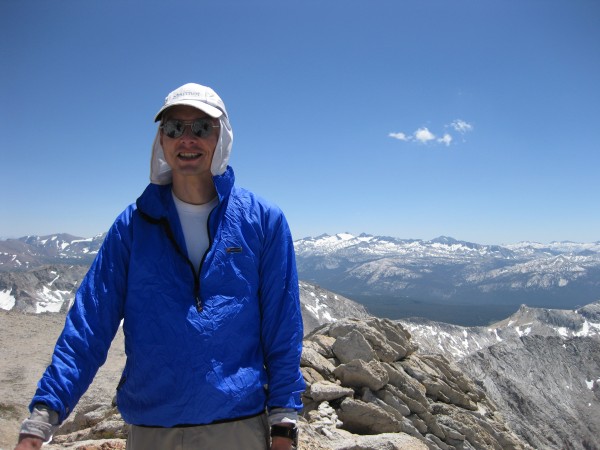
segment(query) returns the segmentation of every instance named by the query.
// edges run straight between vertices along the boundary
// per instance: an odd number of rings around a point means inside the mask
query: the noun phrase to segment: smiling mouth
[[[200,153],[184,153],[182,152],[177,155],[178,158],[184,160],[191,161],[189,160],[194,160],[200,158],[202,154]]]

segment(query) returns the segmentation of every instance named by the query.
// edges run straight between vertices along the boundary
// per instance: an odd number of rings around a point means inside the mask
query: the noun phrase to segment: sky
[[[596,0],[344,0],[288,2],[281,1],[121,0],[7,0],[0,2],[0,238],[67,233],[87,238],[107,231],[116,216],[139,196],[149,181],[150,151],[156,128],[153,118],[169,92],[190,81],[213,87],[226,104],[235,136],[230,163],[236,173],[236,183],[276,203],[285,211],[294,239],[346,232],[429,240],[442,235],[483,244],[506,244],[524,241],[600,242],[600,3]]]

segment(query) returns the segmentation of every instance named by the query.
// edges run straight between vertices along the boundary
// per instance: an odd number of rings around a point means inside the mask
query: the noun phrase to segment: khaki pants
[[[126,449],[131,450],[267,450],[270,446],[269,427],[266,413],[252,418],[229,422],[209,425],[169,428],[130,426]]]

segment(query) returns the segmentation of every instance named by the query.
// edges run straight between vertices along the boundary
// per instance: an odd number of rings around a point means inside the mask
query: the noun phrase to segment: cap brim
[[[200,110],[204,112],[208,115],[214,118],[218,118],[223,115],[223,112],[217,108],[200,101],[194,100],[188,100],[182,99],[182,100],[163,106],[158,112],[155,117],[155,122],[159,121],[161,117],[165,110],[171,107],[179,105],[184,105],[193,107]]]

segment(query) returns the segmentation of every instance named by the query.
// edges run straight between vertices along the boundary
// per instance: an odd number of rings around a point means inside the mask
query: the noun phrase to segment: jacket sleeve
[[[266,230],[260,265],[260,299],[262,319],[261,333],[268,377],[268,408],[290,408],[298,411],[302,409],[301,395],[306,388],[300,368],[300,359],[302,350],[303,326],[300,306],[298,280],[293,243],[289,227],[281,211],[276,208],[268,211],[266,219]]]
[[[30,411],[35,404],[44,404],[57,412],[61,423],[65,420],[89,386],[100,366],[105,362],[109,348],[123,316],[123,304],[125,299],[128,261],[131,238],[129,225],[131,214],[131,206],[115,222],[109,231],[95,259],[83,280],[75,296],[74,302],[67,315],[64,328],[56,343],[51,362],[38,384],[37,390],[30,405]]]

